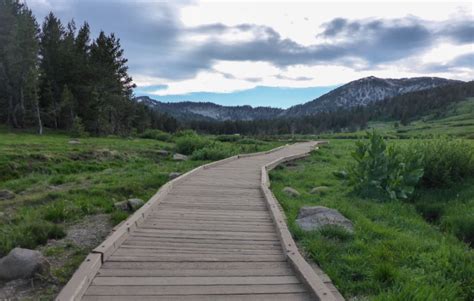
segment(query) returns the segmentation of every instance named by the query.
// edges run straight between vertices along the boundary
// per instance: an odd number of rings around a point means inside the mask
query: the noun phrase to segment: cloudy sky
[[[74,18],[77,24],[88,21],[95,35],[100,30],[117,33],[129,62],[130,72],[137,84],[136,95],[149,95],[157,99],[168,101],[193,100],[212,101],[223,104],[243,104],[285,107],[310,100],[343,83],[370,75],[394,78],[420,76],[434,76],[465,80],[474,80],[474,22],[472,2],[388,1],[367,2],[355,1],[286,1],[168,1],[140,0],[136,1],[118,0],[27,0],[28,4],[40,19],[51,10],[65,22]]]

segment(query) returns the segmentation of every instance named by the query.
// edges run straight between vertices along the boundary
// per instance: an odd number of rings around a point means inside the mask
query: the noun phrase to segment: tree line
[[[78,28],[73,20],[65,25],[52,13],[46,16],[40,28],[30,8],[18,0],[0,0],[0,122],[14,128],[36,127],[41,134],[44,127],[63,130],[83,130],[95,135],[117,134],[124,135],[136,130],[140,132],[148,128],[155,128],[168,131],[175,131],[178,125],[175,119],[136,102],[132,98],[135,85],[128,73],[127,60],[118,38],[113,34],[106,35],[102,30],[96,39],[92,39],[89,24],[85,23]]]
[[[283,118],[267,120],[241,121],[187,121],[184,126],[200,132],[215,134],[232,134],[237,133],[247,135],[317,134],[326,133],[351,132],[367,128],[368,121],[390,121],[399,122],[404,125],[429,114],[441,116],[449,105],[474,96],[474,81],[463,83],[458,83],[421,91],[413,92],[390,98],[364,106],[359,106],[351,108],[342,108],[332,111],[316,113],[312,115],[295,118]]]

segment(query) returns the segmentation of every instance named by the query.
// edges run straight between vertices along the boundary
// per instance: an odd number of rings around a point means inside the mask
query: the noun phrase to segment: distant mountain
[[[285,110],[275,108],[263,107],[239,106],[225,106],[219,105],[209,102],[188,102],[190,101],[171,103],[161,102],[146,96],[136,97],[136,101],[144,103],[156,109],[161,112],[166,113],[180,120],[215,120],[219,121],[234,120],[243,120],[247,121],[251,120],[268,119],[275,118]]]
[[[294,106],[285,110],[276,108],[264,107],[238,106],[225,106],[219,105],[209,102],[183,102],[169,103],[157,101],[145,96],[137,97],[136,101],[145,103],[150,106],[181,120],[215,120],[219,121],[234,120],[249,120],[270,119],[280,117],[297,117],[311,115],[319,112],[332,111],[342,108],[347,108],[359,106],[363,106],[386,99],[412,92],[424,90],[461,82],[459,81],[433,77],[424,77],[393,79],[384,79],[371,76],[350,82],[332,91],[304,104]]]
[[[339,108],[348,108],[358,106],[365,106],[371,103],[401,95],[406,93],[419,91],[461,82],[459,81],[433,77],[424,77],[393,79],[384,79],[371,76],[350,82],[322,96],[304,104],[294,106],[284,111],[280,116],[289,117],[295,117],[309,115],[319,112],[326,111],[333,111]]]

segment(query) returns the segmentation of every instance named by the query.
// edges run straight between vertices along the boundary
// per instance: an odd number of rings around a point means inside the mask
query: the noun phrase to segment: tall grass
[[[404,154],[407,160],[412,160],[421,156],[424,173],[420,184],[426,187],[437,187],[448,186],[474,175],[474,147],[472,143],[459,139],[441,138],[437,139],[413,141],[404,148]]]

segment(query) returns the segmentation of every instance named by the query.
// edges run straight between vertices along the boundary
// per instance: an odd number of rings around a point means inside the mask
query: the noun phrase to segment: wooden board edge
[[[98,271],[102,265],[102,261],[101,254],[95,253],[90,253],[75,272],[71,278],[68,282],[62,289],[58,295],[55,299],[57,301],[71,301],[80,300],[89,286]]]
[[[313,144],[306,153],[290,156],[282,157],[267,164],[261,168],[261,188],[268,207],[277,230],[278,235],[280,239],[281,244],[289,262],[302,282],[308,287],[315,298],[322,301],[333,301],[340,300],[325,283],[321,277],[316,273],[300,253],[294,240],[288,228],[283,215],[278,206],[278,202],[269,188],[270,186],[270,182],[268,172],[273,169],[281,163],[303,158],[308,156],[310,151],[316,148],[320,144],[325,144],[318,141]]]

